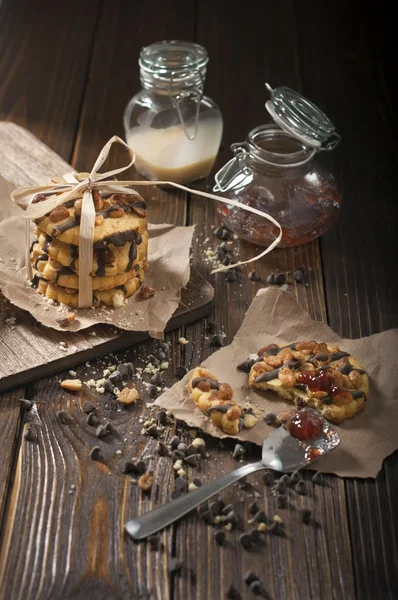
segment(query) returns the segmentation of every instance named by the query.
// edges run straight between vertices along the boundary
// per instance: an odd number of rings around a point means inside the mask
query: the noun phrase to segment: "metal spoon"
[[[340,442],[340,437],[327,421],[316,412],[308,408],[298,411],[299,415],[306,411],[312,413],[323,420],[322,433],[316,438],[305,442],[293,437],[285,427],[281,427],[267,437],[262,448],[262,460],[255,463],[248,464],[213,481],[193,491],[130,521],[125,525],[125,529],[134,540],[141,540],[164,528],[185,515],[202,503],[243,477],[260,470],[268,468],[281,472],[292,472],[308,465],[337,446]]]

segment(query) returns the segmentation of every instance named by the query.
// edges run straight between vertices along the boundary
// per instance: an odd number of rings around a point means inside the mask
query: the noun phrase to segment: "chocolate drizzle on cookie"
[[[109,236],[105,237],[102,239],[94,242],[93,247],[95,249],[102,248],[112,244],[117,247],[121,247],[128,242],[132,242],[136,240],[137,234],[135,230],[129,230],[127,231],[114,233]]]
[[[38,262],[47,262],[49,257],[48,256],[47,254],[42,254],[38,255],[34,262],[34,268],[37,268]]]
[[[32,252],[34,247],[37,242],[38,244],[38,240],[37,238],[33,240],[30,246],[30,253]]]
[[[263,373],[260,375],[255,379],[255,383],[266,382],[270,381],[274,379],[278,378],[279,371],[286,366],[292,369],[296,367],[300,364],[299,361],[295,360],[291,360],[287,362],[287,363],[280,367]]]
[[[31,283],[33,287],[37,287],[39,282],[39,281],[43,281],[47,282],[48,280],[38,273],[35,273],[34,277],[31,279]]]
[[[219,390],[219,386],[220,384],[216,381],[210,378],[204,377],[197,377],[191,380],[192,389],[193,388],[198,387],[198,385],[202,382],[206,382],[210,384],[210,388],[212,389]]]
[[[137,247],[135,242],[133,241],[130,246],[129,253],[129,261],[127,266],[126,269],[127,272],[131,270],[136,259],[137,255]]]
[[[43,246],[43,251],[47,253],[52,240],[51,236],[50,236],[46,234],[45,236],[45,240]]]
[[[224,413],[228,412],[228,410],[234,406],[236,405],[228,403],[226,404],[212,406],[206,410],[206,414],[207,416],[211,414],[211,412],[215,411],[217,412]]]
[[[64,266],[57,269],[56,270],[56,274],[55,278],[54,283],[58,283],[59,279],[60,276],[67,275],[75,275],[75,273],[68,267],[67,267]]]

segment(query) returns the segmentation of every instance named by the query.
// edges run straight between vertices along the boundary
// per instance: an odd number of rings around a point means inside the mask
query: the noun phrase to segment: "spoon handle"
[[[188,513],[196,507],[211,497],[237,481],[241,478],[254,472],[266,468],[262,461],[254,463],[250,463],[211,482],[200,487],[196,490],[180,497],[141,516],[135,518],[129,521],[125,526],[126,531],[136,540],[141,540],[151,535],[164,528]]]

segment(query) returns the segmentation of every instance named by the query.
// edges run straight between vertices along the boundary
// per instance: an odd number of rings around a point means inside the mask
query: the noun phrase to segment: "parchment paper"
[[[324,323],[313,321],[289,292],[270,288],[260,290],[251,305],[240,328],[231,344],[215,353],[202,363],[222,381],[230,383],[234,390],[234,399],[243,406],[248,401],[252,406],[261,410],[263,415],[269,412],[278,412],[291,405],[281,399],[274,393],[251,390],[247,385],[248,375],[235,367],[262,346],[269,343],[286,344],[296,341],[313,339],[334,344],[356,357],[363,365],[369,376],[370,388],[368,401],[363,412],[339,426],[334,425],[341,436],[341,442],[338,448],[312,464],[311,469],[349,477],[375,477],[381,468],[383,459],[398,448],[398,387],[397,364],[398,328],[356,340],[342,339]],[[215,426],[195,405],[186,389],[189,374],[159,397],[156,404],[171,410],[177,419],[183,420],[191,427],[196,427],[217,438],[229,437]],[[261,419],[252,430],[244,430],[235,438],[260,445],[274,428],[270,427]]]
[[[156,294],[151,298],[143,300],[138,293],[129,298],[125,306],[117,309],[110,307],[82,309],[73,309],[77,316],[75,321],[68,327],[68,331],[77,331],[99,323],[113,324],[125,330],[140,331],[147,331],[154,337],[160,338],[168,321],[178,306],[182,288],[188,283],[190,271],[189,255],[194,227],[178,227],[168,224],[149,225],[149,235],[148,256],[149,268],[145,276],[145,283],[156,289]],[[50,305],[43,296],[38,293],[36,289],[29,286],[25,273],[25,252],[24,221],[19,211],[3,198],[0,205],[0,284],[3,294],[15,305],[28,311],[40,322],[49,327],[63,330],[56,321],[60,314],[57,306]]]

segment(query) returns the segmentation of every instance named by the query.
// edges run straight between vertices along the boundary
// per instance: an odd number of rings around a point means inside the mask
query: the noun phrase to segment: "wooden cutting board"
[[[97,325],[79,332],[66,332],[53,330],[38,324],[30,314],[9,304],[0,293],[0,392],[64,370],[110,352],[116,351],[149,338],[147,332],[126,332],[109,325]],[[9,122],[0,122],[0,202],[9,202],[9,194],[16,187],[37,184],[59,174],[72,170],[72,167],[25,129]],[[212,286],[196,271],[191,271],[190,281],[183,290],[179,306],[166,327],[166,332],[203,317],[210,312],[214,293]],[[6,322],[10,312],[15,316],[15,321]],[[67,349],[61,347],[60,342],[68,344]]]

